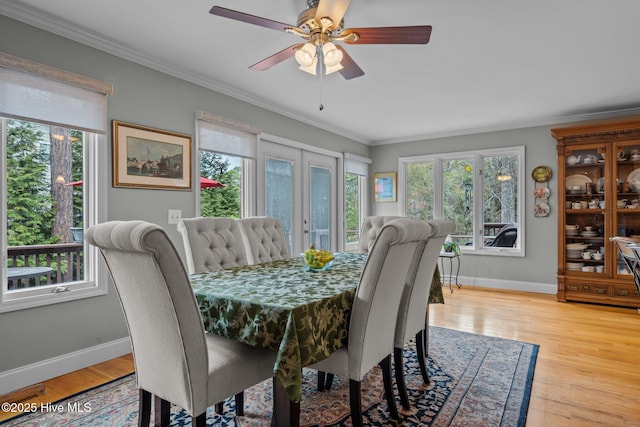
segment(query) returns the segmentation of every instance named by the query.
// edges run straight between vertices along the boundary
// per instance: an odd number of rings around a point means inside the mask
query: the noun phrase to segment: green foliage
[[[7,242],[9,246],[56,243],[56,239],[51,236],[51,227],[54,216],[50,191],[50,181],[48,163],[48,153],[45,146],[39,142],[45,136],[34,124],[12,120],[7,120],[7,184]]]
[[[72,182],[82,181],[83,177],[83,171],[82,167],[83,163],[83,144],[82,140],[83,132],[72,130],[70,135],[76,140],[72,142]],[[75,227],[83,227],[83,193],[82,186],[73,186],[73,223]]]
[[[452,241],[448,241],[443,244],[443,248],[445,252],[449,252],[457,254],[455,255],[460,255],[460,250],[458,244]]]
[[[433,162],[426,162],[424,163],[413,163],[408,165],[407,170],[407,216],[424,220],[433,219]]]
[[[216,187],[201,190],[200,207],[202,216],[211,217],[220,217],[241,218],[241,167],[230,168],[230,163],[218,154],[202,151],[200,157],[201,176],[215,180],[227,185],[226,187]]]
[[[352,174],[346,174],[345,179],[345,216],[346,238],[346,243],[358,242],[359,228],[360,209],[359,202],[359,176]]]

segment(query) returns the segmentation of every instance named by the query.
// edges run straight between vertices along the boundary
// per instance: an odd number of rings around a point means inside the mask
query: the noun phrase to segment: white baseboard
[[[460,276],[458,279],[458,283],[460,283],[464,286],[489,288],[498,289],[523,291],[530,292],[548,294],[557,294],[557,284],[555,283],[547,284],[549,283],[527,282],[521,281],[505,280],[490,278],[470,277]],[[446,280],[445,278],[441,278],[443,286],[449,286],[448,275]]]
[[[25,387],[65,374],[94,365],[98,363],[130,353],[132,351],[129,337],[128,337],[84,349],[3,372],[0,372],[0,396]]]

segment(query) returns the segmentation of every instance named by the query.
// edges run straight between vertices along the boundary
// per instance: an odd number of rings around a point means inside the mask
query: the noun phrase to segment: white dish
[[[590,177],[586,175],[580,174],[575,174],[566,177],[565,182],[566,188],[572,190],[575,185],[583,189],[584,189],[586,183],[593,183]]]
[[[547,203],[541,202],[542,203],[537,203],[535,206],[535,216],[538,217],[544,217],[548,216],[550,211],[550,207]]]
[[[534,191],[534,197],[548,199],[550,195],[550,191],[548,187],[544,187],[540,186],[541,187],[536,187]]]
[[[627,182],[629,182],[630,188],[635,190],[638,191],[640,190],[640,168],[633,170],[627,177]]]

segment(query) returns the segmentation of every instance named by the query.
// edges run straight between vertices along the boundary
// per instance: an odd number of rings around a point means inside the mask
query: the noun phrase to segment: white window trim
[[[255,170],[256,166],[257,147],[262,130],[243,122],[232,119],[213,113],[201,111],[197,111],[195,125],[196,129],[195,148],[195,152],[198,153],[195,157],[195,182],[199,182],[200,174],[200,151],[208,151],[226,155],[230,155],[242,157],[238,152],[231,152],[224,150],[216,150],[215,146],[202,147],[201,134],[200,128],[202,124],[208,122],[223,128],[227,128],[232,132],[243,132],[249,134],[255,135],[255,148],[241,151],[251,157],[244,157],[242,161],[241,217],[256,216],[257,209],[256,195],[257,183]],[[196,217],[200,215],[200,187],[196,185],[195,210]]]
[[[100,260],[99,250],[85,241],[83,252],[85,267],[85,280],[56,285],[52,285],[28,288],[16,291],[7,292],[6,269],[6,251],[2,251],[2,273],[3,281],[0,296],[0,313],[25,309],[91,297],[108,294],[108,276],[106,266]],[[84,169],[83,185],[86,206],[84,222],[86,228],[106,220],[106,212],[107,170],[106,163],[97,160],[107,158],[108,154],[106,136],[94,134],[92,139],[86,132],[84,137],[90,139],[85,141],[84,158],[85,165]],[[3,143],[0,152],[0,166],[4,171],[6,158],[4,144]],[[2,180],[2,206],[6,206],[6,193]],[[6,231],[2,236],[2,247],[7,248]],[[3,208],[2,213],[3,224],[7,223],[6,212]],[[5,140],[5,130],[3,125],[1,137]],[[56,293],[56,289],[64,290]],[[89,170],[94,172],[89,176]]]
[[[48,80],[62,92],[68,91],[67,95],[82,98],[82,90],[89,91],[85,96],[95,101],[104,99],[104,104],[98,106],[93,112],[99,112],[88,123],[87,127],[80,129],[72,123],[52,123],[47,121],[47,117],[32,117],[28,110],[20,107],[26,116],[12,115],[10,102],[4,103],[2,109],[5,116],[28,121],[38,121],[91,132],[84,135],[84,165],[83,188],[86,207],[84,211],[84,227],[87,228],[106,219],[107,164],[99,159],[108,159],[106,96],[113,93],[113,85],[53,67],[8,54],[0,51],[0,66],[7,70],[13,75],[17,72],[25,74],[32,82],[39,78]],[[0,300],[0,313],[19,310],[102,295],[108,293],[108,276],[106,266],[100,260],[99,250],[85,242],[83,252],[85,263],[85,280],[56,285],[41,286],[8,292],[8,281],[6,277],[7,260],[6,255],[7,242],[6,237],[6,211],[3,207],[0,217],[2,223],[0,269],[2,273]],[[6,171],[6,153],[4,143],[0,143],[0,170]],[[6,206],[6,192],[4,179],[0,179],[1,206]],[[0,141],[6,141],[6,129],[3,122],[0,132]],[[60,87],[61,83],[69,88]],[[41,113],[42,109],[36,108]]]
[[[359,200],[359,219],[358,224],[360,230],[364,221],[369,214],[369,193],[368,189],[369,177],[369,166],[372,162],[372,159],[350,153],[344,153],[344,174],[346,179],[346,173],[354,174],[359,176],[358,184]],[[344,234],[344,243],[346,251],[357,251],[359,246],[359,241],[348,243],[346,241],[346,234]],[[346,211],[343,211],[342,218],[344,225],[343,229],[346,230]]]
[[[475,237],[473,246],[460,246],[462,253],[474,254],[525,257],[525,212],[526,198],[524,193],[526,180],[525,171],[525,146],[510,147],[449,153],[403,157],[398,157],[398,211],[400,216],[406,216],[406,171],[407,165],[414,163],[433,162],[434,166],[434,189],[442,189],[442,178],[441,161],[446,160],[472,159],[474,163],[473,174],[474,185],[473,190],[474,205],[473,220]],[[514,248],[493,248],[475,244],[478,239],[482,239],[484,229],[483,222],[482,201],[483,194],[481,168],[483,157],[491,157],[497,155],[517,155],[519,159],[518,168],[519,177],[517,186],[518,202],[517,212],[518,220],[518,245]],[[435,219],[442,218],[442,191],[434,191],[434,211],[433,215]]]

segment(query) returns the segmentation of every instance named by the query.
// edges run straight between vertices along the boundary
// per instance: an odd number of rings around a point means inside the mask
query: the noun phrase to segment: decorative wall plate
[[[535,216],[538,217],[544,217],[548,216],[550,211],[550,206],[546,203],[542,202],[535,204]]]
[[[534,196],[535,198],[544,199],[548,199],[550,195],[550,191],[548,187],[544,187],[540,186],[535,188],[534,192]]]
[[[535,168],[534,168],[532,172],[532,178],[537,182],[546,182],[550,180],[552,176],[552,172],[550,168],[546,166],[539,166]]]

